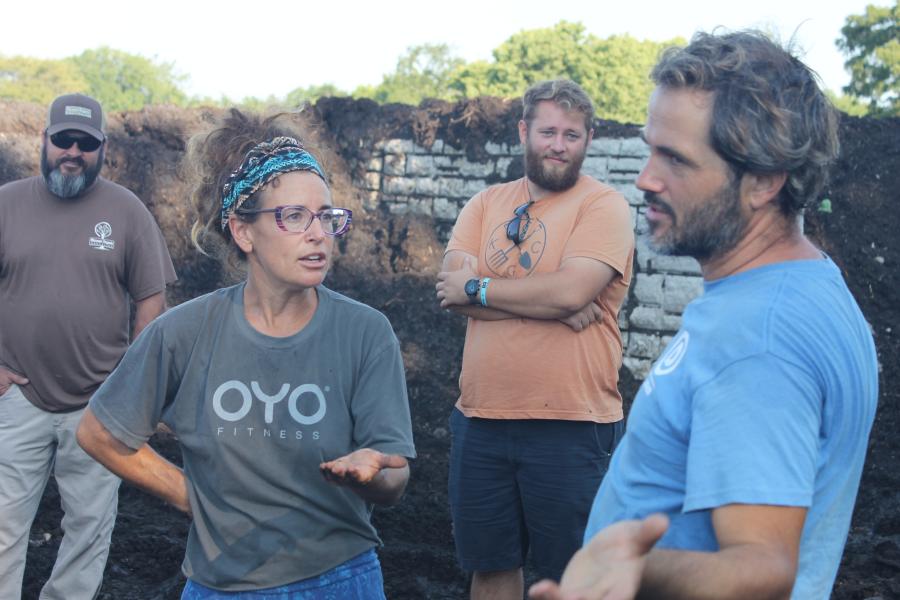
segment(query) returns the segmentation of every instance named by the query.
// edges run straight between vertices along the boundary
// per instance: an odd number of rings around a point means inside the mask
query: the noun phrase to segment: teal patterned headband
[[[221,226],[224,232],[227,227],[229,216],[238,209],[246,200],[263,187],[277,175],[293,171],[312,171],[328,183],[324,174],[315,158],[307,152],[299,141],[292,137],[280,136],[269,141],[258,144],[247,153],[240,166],[232,172],[222,191]]]

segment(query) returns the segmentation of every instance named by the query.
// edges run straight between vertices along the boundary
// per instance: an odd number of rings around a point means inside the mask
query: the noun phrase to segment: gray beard
[[[105,148],[101,149],[97,162],[93,167],[83,167],[82,174],[69,176],[62,174],[58,165],[51,169],[47,159],[46,148],[42,148],[41,157],[41,171],[49,191],[58,197],[64,199],[69,199],[77,197],[93,184],[98,176],[104,160]]]
[[[46,184],[51,193],[61,198],[66,199],[72,198],[80,195],[86,187],[84,174],[69,176],[63,175],[58,167],[45,176]]]

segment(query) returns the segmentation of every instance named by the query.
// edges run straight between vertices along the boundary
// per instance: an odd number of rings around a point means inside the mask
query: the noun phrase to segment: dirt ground
[[[374,519],[386,545],[380,550],[388,599],[464,599],[468,580],[455,563],[446,496],[446,481],[449,441],[447,419],[455,398],[464,331],[464,320],[441,312],[434,302],[433,277],[441,250],[429,221],[371,213],[357,221],[327,282],[333,288],[385,311],[402,342],[418,453],[407,495],[397,508],[375,510]],[[898,295],[900,291],[900,209],[896,204],[900,187],[900,119],[876,121],[846,118],[842,126],[843,151],[825,195],[831,201],[831,213],[811,211],[806,221],[812,236],[839,263],[874,332],[882,369],[880,405],[853,522],[833,599],[900,598],[900,469],[896,469],[899,448],[900,390],[894,373],[900,362]],[[335,196],[355,209],[362,201],[350,183],[349,165],[364,158],[366,142],[404,133],[426,145],[438,137],[455,141],[476,159],[480,141],[513,135],[517,105],[488,99],[453,105],[438,102],[417,108],[329,98],[305,117],[311,136],[318,139],[334,178]],[[228,280],[214,262],[196,255],[185,244],[186,217],[183,189],[174,166],[183,151],[186,134],[211,118],[211,113],[160,108],[110,118],[111,149],[105,174],[135,190],[161,222],[182,281],[169,294],[175,304]],[[121,488],[119,511],[100,599],[177,599],[184,581],[179,569],[189,522],[185,517],[127,484]],[[0,183],[35,172],[42,108],[0,105]],[[23,598],[35,598],[50,571],[61,536],[59,498],[51,480],[32,530]],[[157,436],[151,443],[164,454],[177,461],[179,452],[175,439]],[[639,384],[623,371],[622,395],[630,400]],[[633,129],[607,124],[607,135]]]

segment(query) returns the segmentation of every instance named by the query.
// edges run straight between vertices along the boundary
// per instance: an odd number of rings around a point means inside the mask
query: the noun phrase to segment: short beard
[[[47,158],[46,146],[42,146],[41,155],[41,171],[46,184],[51,193],[63,199],[71,199],[79,196],[95,182],[103,165],[105,148],[101,147],[96,164],[88,168],[83,158],[78,159],[82,166],[82,173],[78,175],[64,175],[59,168],[61,159],[52,169]]]
[[[679,222],[670,205],[651,192],[644,193],[647,204],[654,204],[656,209],[667,214],[671,222],[668,230],[658,239],[652,236],[654,227],[651,223],[648,236],[649,246],[660,255],[689,256],[701,261],[725,254],[736,246],[743,236],[747,225],[747,218],[741,213],[740,192],[740,178],[733,177],[708,201],[699,203],[683,213]]]
[[[580,155],[573,156],[563,172],[553,172],[544,168],[543,157],[533,150],[530,144],[526,143],[524,159],[526,175],[529,180],[542,189],[553,192],[560,192],[570,189],[577,183],[586,153],[586,147]]]

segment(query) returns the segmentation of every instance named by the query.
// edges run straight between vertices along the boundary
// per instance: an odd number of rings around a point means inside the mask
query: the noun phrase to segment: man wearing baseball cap
[[[143,203],[131,191],[99,176],[108,142],[102,108],[95,99],[77,93],[57,97],[49,107],[47,125],[42,138],[41,175],[10,182],[0,188],[0,445],[0,599],[20,598],[30,528],[50,473],[55,477],[65,515],[62,521],[63,535],[52,574],[40,593],[41,600],[96,598],[100,588],[116,513],[119,480],[81,450],[75,439],[75,430],[89,398],[111,372],[134,337],[165,308],[165,286],[175,280],[174,269],[159,227]],[[129,332],[130,299],[134,304],[134,326]]]

